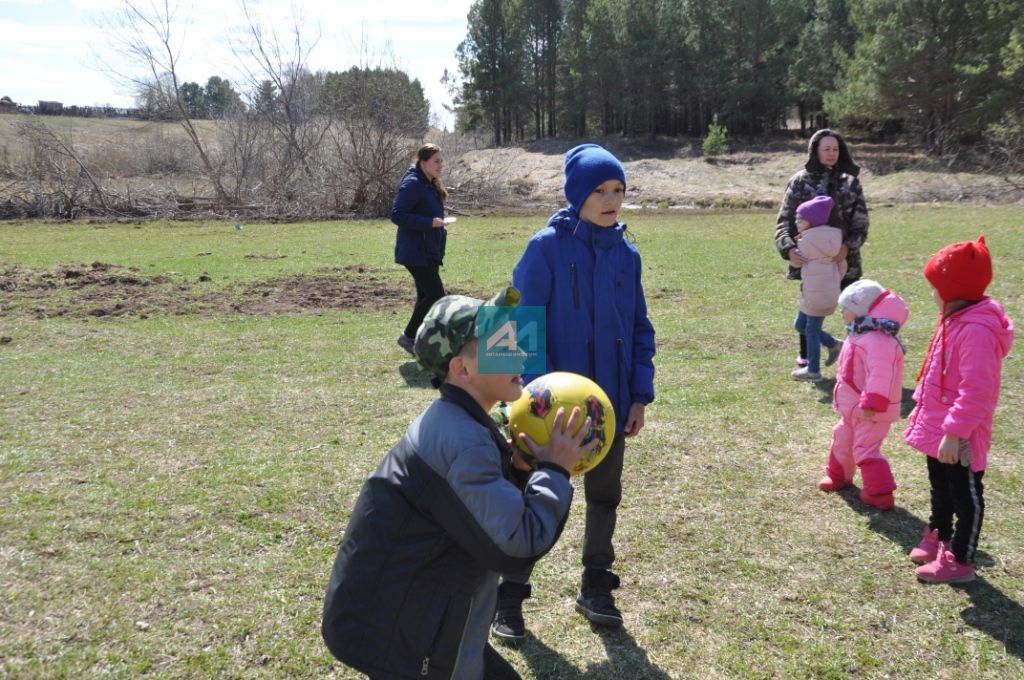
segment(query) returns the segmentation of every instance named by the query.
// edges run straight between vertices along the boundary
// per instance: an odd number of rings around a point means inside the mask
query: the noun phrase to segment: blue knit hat
[[[583,144],[570,149],[565,156],[563,167],[565,178],[564,193],[571,207],[578,213],[583,204],[596,187],[608,180],[617,179],[625,186],[626,182],[624,167],[609,151],[596,144]]]

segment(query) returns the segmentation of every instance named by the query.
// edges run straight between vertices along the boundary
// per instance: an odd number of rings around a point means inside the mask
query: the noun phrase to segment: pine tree
[[[888,121],[897,121],[907,128],[918,133],[929,148],[940,153],[953,152],[962,140],[976,138],[988,120],[995,116],[993,91],[1001,89],[999,49],[1008,43],[1011,25],[1000,19],[997,2],[990,0],[864,0],[851,4],[851,18],[860,35],[839,92],[826,97],[826,109],[843,120],[878,127]]]
[[[801,134],[805,134],[809,123],[816,127],[827,127],[827,120],[822,112],[825,93],[837,90],[836,80],[842,64],[847,60],[852,52],[857,34],[849,19],[847,0],[811,0],[807,9],[796,47],[789,61],[787,80],[787,88],[796,102],[800,123]]]

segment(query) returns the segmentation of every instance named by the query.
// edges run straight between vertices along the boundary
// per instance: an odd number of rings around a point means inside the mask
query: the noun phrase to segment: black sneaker
[[[581,592],[576,601],[576,610],[583,615],[593,624],[611,628],[617,628],[623,626],[623,618],[621,612],[615,607],[615,599],[611,592],[619,587],[620,581],[617,575],[607,570],[587,569],[584,573]]]
[[[510,582],[502,582],[498,589],[498,600],[495,614],[490,633],[496,638],[508,644],[516,644],[522,642],[526,636],[525,623],[522,611],[522,601],[532,595],[532,589],[530,584],[521,584]]]
[[[411,355],[415,356],[414,347],[414,339],[407,336],[404,333],[399,336],[397,340],[397,344],[403,349]]]

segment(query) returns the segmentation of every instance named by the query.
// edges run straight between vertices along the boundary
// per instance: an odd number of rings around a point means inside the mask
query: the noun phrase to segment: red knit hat
[[[992,265],[990,253],[982,235],[977,241],[968,241],[952,244],[943,248],[929,259],[924,269],[924,276],[936,290],[943,301],[948,302],[955,300],[978,300],[984,297],[985,290],[992,279]]]

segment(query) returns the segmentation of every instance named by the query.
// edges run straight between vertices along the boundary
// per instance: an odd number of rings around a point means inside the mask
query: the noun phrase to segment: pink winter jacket
[[[831,314],[835,311],[840,293],[840,282],[847,269],[846,261],[839,263],[831,261],[839,252],[843,244],[843,232],[839,229],[826,224],[801,231],[797,240],[799,252],[809,260],[801,267],[801,291],[799,308],[805,315],[825,317]]]
[[[985,470],[990,446],[993,417],[999,396],[1002,362],[1013,344],[1013,323],[999,303],[988,297],[952,314],[941,322],[932,339],[914,394],[916,404],[903,435],[909,446],[936,458],[943,435],[949,434],[969,441],[973,457],[970,469],[976,471]]]
[[[864,409],[869,409],[876,412],[870,420],[878,422],[895,422],[900,416],[904,359],[904,352],[895,338],[879,329],[847,337],[842,347],[833,398],[833,408],[844,416],[865,418]],[[886,290],[873,304],[867,315],[877,319],[890,319],[904,326],[909,314],[906,302],[898,294]]]

